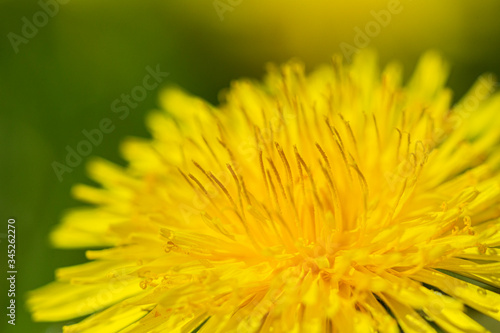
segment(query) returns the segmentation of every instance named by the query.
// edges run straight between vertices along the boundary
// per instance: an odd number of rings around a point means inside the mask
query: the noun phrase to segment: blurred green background
[[[24,306],[26,292],[53,280],[55,268],[85,262],[84,250],[58,250],[50,247],[47,234],[58,222],[65,211],[80,204],[71,198],[70,189],[76,182],[90,183],[85,174],[85,160],[59,181],[51,165],[54,160],[64,164],[67,144],[73,148],[84,138],[82,131],[97,128],[102,118],[111,118],[116,128],[112,133],[104,135],[103,142],[93,148],[92,154],[122,164],[118,151],[119,142],[126,136],[148,136],[143,121],[145,114],[156,107],[159,88],[151,91],[122,121],[111,109],[112,102],[142,83],[147,66],[170,73],[161,86],[175,84],[216,104],[218,92],[240,77],[262,78],[266,62],[282,62],[294,57],[302,58],[310,69],[319,63],[327,62],[342,42],[355,46],[356,26],[363,31],[368,23],[376,19],[373,13],[388,9],[388,1],[370,0],[347,2],[321,0],[309,1],[220,0],[136,1],[60,0],[58,12],[43,25],[42,4],[50,1],[0,0],[0,210],[2,214],[0,226],[1,271],[6,272],[6,242],[7,218],[15,218],[17,229],[17,318],[15,327],[11,327],[2,311],[1,332],[60,332],[63,323],[33,323]],[[499,51],[500,21],[497,17],[500,7],[497,1],[485,0],[481,2],[445,0],[441,2],[400,0],[401,12],[392,16],[387,25],[369,40],[368,46],[379,50],[382,64],[393,58],[402,61],[408,76],[422,51],[432,48],[441,51],[453,66],[449,86],[455,90],[457,100],[482,72],[500,73]],[[27,21],[33,23],[34,15],[41,21],[36,34],[15,47],[11,44],[12,33],[23,38],[23,27]],[[3,310],[8,303],[6,278],[2,278],[0,285]],[[490,320],[486,324],[493,332],[496,323]]]

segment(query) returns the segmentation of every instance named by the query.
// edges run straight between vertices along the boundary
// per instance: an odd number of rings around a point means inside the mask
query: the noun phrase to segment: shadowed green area
[[[103,135],[102,143],[92,147],[91,155],[102,157],[123,165],[118,152],[119,143],[126,136],[148,136],[144,123],[144,114],[157,107],[158,88],[148,91],[145,99],[130,109],[129,115],[122,120],[112,109],[112,103],[123,94],[129,94],[134,87],[142,85],[148,66],[170,73],[160,86],[175,84],[216,104],[219,90],[228,86],[231,80],[244,76],[260,78],[264,72],[264,61],[283,61],[301,54],[287,54],[256,48],[254,61],[236,59],[233,52],[243,44],[263,45],[250,34],[238,35],[231,30],[231,22],[246,14],[244,1],[224,22],[220,22],[211,1],[189,2],[194,6],[203,6],[208,18],[201,22],[176,1],[69,1],[25,43],[19,44],[17,54],[8,37],[10,31],[21,36],[25,17],[30,21],[41,8],[37,1],[2,0],[0,4],[0,193],[0,234],[6,233],[8,218],[16,218],[17,289],[16,294],[17,315],[15,328],[7,324],[5,309],[1,311],[0,332],[61,332],[62,323],[33,323],[25,308],[26,293],[53,280],[55,268],[78,264],[85,261],[84,250],[58,250],[50,247],[48,235],[67,209],[81,205],[70,197],[71,186],[80,182],[90,183],[85,174],[85,158],[59,181],[52,165],[54,161],[65,163],[67,145],[73,149],[85,138],[82,131],[90,131],[98,127],[103,118],[109,118],[115,128],[111,133]],[[445,35],[440,44],[423,46],[421,51],[402,61],[408,66],[404,73],[409,73],[420,53],[428,47],[440,48],[453,65],[450,86],[460,94],[464,93],[478,75],[486,71],[500,74],[498,34],[475,34],[473,22],[468,30],[457,30],[456,35],[467,40],[475,57],[460,57],[446,48],[447,42]],[[6,238],[0,238],[0,275],[6,274]],[[479,16],[470,21],[489,27],[491,31],[500,31],[498,21],[485,21]],[[2,310],[8,305],[6,279],[2,278],[0,284]],[[334,50],[326,50],[319,57],[326,63]],[[268,44],[280,44],[270,31]],[[489,320],[486,324],[493,332],[496,322]],[[386,62],[391,52],[385,51],[381,59]],[[309,68],[316,63],[310,61]]]

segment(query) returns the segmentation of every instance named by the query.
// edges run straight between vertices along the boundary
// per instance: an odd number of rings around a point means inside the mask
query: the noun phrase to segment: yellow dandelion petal
[[[129,165],[124,168],[99,159],[89,164],[90,177],[103,185],[100,189],[78,184],[73,192],[76,197],[95,206],[70,212],[51,236],[55,246],[95,248],[86,252],[89,263],[57,270],[56,282],[32,292],[28,304],[35,320],[64,320],[92,314],[81,322],[65,328],[65,332],[330,332],[438,332],[488,332],[466,314],[469,307],[500,321],[500,294],[477,285],[481,283],[500,288],[500,141],[499,122],[500,96],[493,95],[495,83],[490,75],[482,76],[458,104],[452,107],[452,93],[445,86],[449,66],[434,52],[424,55],[408,85],[403,86],[400,65],[393,63],[380,72],[374,52],[361,52],[351,65],[344,65],[340,56],[307,76],[301,62],[293,61],[281,67],[271,66],[264,82],[237,80],[225,94],[219,108],[172,88],[160,96],[164,112],[153,112],[146,120],[153,136],[151,140],[127,138],[121,149]]]

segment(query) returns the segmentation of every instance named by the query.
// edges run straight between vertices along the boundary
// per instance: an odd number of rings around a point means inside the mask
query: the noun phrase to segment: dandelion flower
[[[242,80],[234,82],[218,108],[171,88],[160,97],[164,110],[153,113],[146,119],[153,136],[151,140],[132,138],[124,142],[122,152],[129,165],[124,168],[99,159],[89,164],[89,174],[103,187],[75,186],[74,196],[95,206],[70,212],[51,236],[54,245],[66,248],[95,248],[86,252],[89,263],[57,270],[56,281],[31,293],[29,305],[36,321],[57,321],[92,315],[76,324],[65,327],[64,332],[354,332],[437,332],[438,327],[447,332],[484,332],[488,331],[465,313],[469,307],[500,321],[500,295],[477,282],[500,288],[500,176],[499,123],[495,118],[500,108],[500,96],[490,96],[495,82],[488,76],[481,77],[461,102],[451,108],[452,92],[444,86],[448,68],[439,56],[431,52],[423,56],[412,78],[403,86],[400,66],[391,63],[380,74],[374,54],[362,52],[351,65],[343,65],[340,56],[333,57],[333,63],[306,75],[300,62],[270,68],[264,83]]]

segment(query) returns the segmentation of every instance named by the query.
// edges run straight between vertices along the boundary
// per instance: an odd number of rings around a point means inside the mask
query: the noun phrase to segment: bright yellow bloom
[[[241,80],[232,84],[219,108],[176,90],[168,90],[161,98],[165,112],[156,112],[147,119],[154,139],[128,139],[123,146],[123,154],[129,163],[126,169],[101,160],[89,164],[90,176],[104,186],[98,189],[80,184],[74,188],[75,197],[96,205],[69,213],[51,238],[58,247],[109,247],[87,252],[89,263],[57,270],[57,281],[32,293],[29,303],[36,321],[63,320],[96,313],[79,323],[65,328],[65,332],[191,332],[201,325],[199,332],[399,332],[398,324],[406,332],[436,332],[437,325],[447,332],[483,332],[487,331],[464,313],[466,305],[500,321],[500,295],[457,278],[456,274],[500,288],[500,208],[500,136],[498,115],[500,96],[489,97],[495,82],[484,75],[457,106],[450,109],[451,93],[444,85],[447,75],[446,66],[437,54],[425,54],[410,82],[402,87],[400,66],[391,63],[380,75],[373,53],[361,53],[350,66],[342,65],[340,56],[332,58],[334,63],[305,76],[301,63],[293,62],[279,68],[271,68],[264,83]]]

